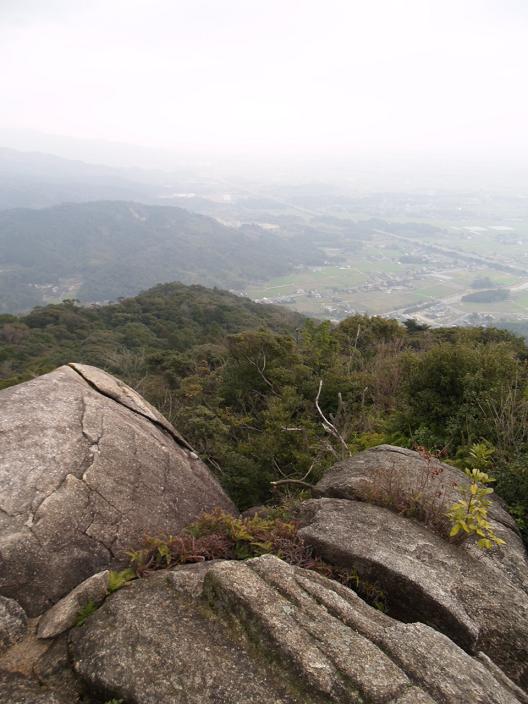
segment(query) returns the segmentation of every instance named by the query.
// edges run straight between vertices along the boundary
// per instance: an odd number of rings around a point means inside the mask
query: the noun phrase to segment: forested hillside
[[[301,245],[294,239],[282,239],[257,227],[248,226],[241,230],[224,226],[214,219],[173,207],[148,206],[136,203],[104,201],[100,202],[67,204],[41,210],[19,209],[0,211],[0,312],[18,312],[55,299],[76,298],[83,302],[103,302],[134,294],[155,284],[177,280],[189,284],[196,283],[227,288],[239,288],[251,281],[285,273],[299,265],[321,263],[323,255],[314,245]]]
[[[149,356],[159,352],[183,353],[206,344],[221,344],[228,335],[250,329],[265,328],[277,333],[292,333],[303,326],[305,319],[278,306],[261,305],[221,290],[173,283],[157,286],[133,298],[125,299],[118,303],[104,306],[81,306],[72,301],[36,308],[25,316],[0,315],[0,387],[8,386],[52,370],[58,365],[74,360],[79,360],[121,373],[127,379],[133,368],[140,368]]]
[[[23,317],[0,316],[0,361],[1,385],[8,386],[50,370],[63,363],[78,361],[98,365],[124,379],[154,403],[194,445],[242,508],[269,499],[271,481],[295,478],[311,483],[337,460],[359,449],[384,442],[428,448],[453,461],[464,462],[472,443],[483,440],[493,446],[497,492],[505,498],[522,527],[528,502],[528,350],[523,340],[506,331],[478,328],[425,329],[410,322],[405,326],[391,320],[354,316],[336,325],[308,320],[275,307],[259,305],[222,291],[173,284],[161,286],[116,304],[97,307],[81,307],[72,302],[40,308]]]

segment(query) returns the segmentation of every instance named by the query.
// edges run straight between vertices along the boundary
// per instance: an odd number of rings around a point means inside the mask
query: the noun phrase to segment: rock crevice
[[[140,416],[148,420],[165,432],[181,447],[193,452],[193,448],[159,412],[132,389],[122,382],[99,369],[85,364],[71,363],[67,365],[76,372],[89,386],[102,395],[112,400]]]
[[[493,502],[491,513],[497,533],[506,541],[505,545],[490,551],[479,550],[471,539],[461,545],[451,544],[436,528],[400,513],[401,505],[421,488],[420,500],[427,503],[430,495],[442,494],[447,504],[458,499],[456,484],[467,480],[459,469],[436,462],[432,463],[414,451],[380,445],[335,465],[316,486],[316,498],[304,503],[301,514],[301,536],[323,559],[335,565],[353,568],[361,579],[376,583],[386,594],[392,615],[404,622],[420,621],[443,633],[471,654],[483,651],[519,684],[528,687],[528,565],[524,548],[510,517],[498,501]],[[442,505],[436,509],[443,516],[446,508]],[[389,504],[392,496],[396,505]]]
[[[73,364],[0,393],[0,699],[25,704],[86,704],[118,698],[130,704],[482,704],[527,704],[528,670],[528,563],[514,523],[498,500],[490,511],[496,532],[507,541],[503,547],[484,554],[468,541],[460,547],[450,543],[426,511],[445,509],[435,504],[437,494],[448,502],[456,499],[456,483],[466,479],[458,470],[401,448],[379,446],[335,465],[316,486],[315,498],[303,503],[300,510],[301,535],[327,563],[354,570],[356,577],[385,591],[390,615],[376,610],[343,585],[269,555],[241,562],[218,560],[166,570],[127,583],[116,592],[108,595],[109,568],[116,567],[125,550],[141,545],[145,535],[176,534],[204,512],[218,508],[236,514],[234,506],[188,444],[157,411],[126,385],[92,366]],[[417,489],[428,510],[408,516],[402,506],[416,500]],[[90,601],[99,607],[81,627],[75,627],[80,612]]]

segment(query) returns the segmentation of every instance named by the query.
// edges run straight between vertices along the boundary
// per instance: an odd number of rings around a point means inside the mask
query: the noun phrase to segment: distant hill
[[[462,302],[487,303],[491,303],[508,299],[510,296],[510,290],[505,288],[497,288],[493,289],[487,289],[481,290],[462,296]]]
[[[172,283],[157,286],[139,295],[110,305],[82,307],[71,302],[36,308],[25,316],[0,315],[0,388],[50,370],[61,364],[74,360],[98,365],[115,372],[123,373],[129,362],[128,358],[146,349],[150,355],[181,353],[208,344],[221,344],[226,336],[246,330],[264,329],[278,333],[293,333],[304,324],[306,318],[278,306],[259,304],[222,290]]]
[[[299,264],[321,264],[324,255],[316,247],[293,239],[283,239],[256,226],[247,226],[242,230],[226,227],[214,219],[173,207],[149,206],[131,202],[102,201],[98,202],[66,204],[40,210],[20,209],[0,211],[0,312],[13,312],[26,310],[34,306],[67,298],[76,298],[83,302],[103,302],[134,294],[158,283],[177,281],[229,288],[241,288],[250,282],[286,273]]]
[[[521,320],[513,321],[501,320],[495,324],[497,328],[507,330],[515,334],[524,338],[528,344],[528,320]]]
[[[80,161],[65,159],[52,155],[34,152],[26,152],[0,147],[0,210],[14,208],[43,208],[66,202],[85,202],[105,199],[114,200],[138,200],[150,202],[156,195],[157,189],[153,185],[136,180],[126,171],[99,165],[90,164]]]

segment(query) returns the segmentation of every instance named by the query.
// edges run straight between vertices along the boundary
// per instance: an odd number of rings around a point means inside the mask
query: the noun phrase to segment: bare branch
[[[358,323],[358,326],[355,340],[354,344],[354,348],[357,349],[357,345],[359,340],[361,328],[361,327]]]
[[[207,460],[216,470],[219,474],[223,475],[225,473],[219,464],[219,463],[210,456],[209,457],[208,455]]]
[[[270,482],[271,486],[275,487],[288,484],[293,484],[306,487],[307,488],[312,489],[316,486],[302,480],[296,479],[283,479],[279,480]]]
[[[281,476],[285,478],[286,479],[288,479],[287,475],[285,474],[278,464],[275,458],[273,456],[272,461],[274,466]]]
[[[315,406],[317,410],[323,421],[322,425],[325,430],[339,441],[347,455],[351,457],[351,453],[344,439],[337,429],[326,417],[322,411],[320,407],[319,402],[321,392],[323,384],[323,380],[321,378],[318,391],[315,401]]]
[[[302,477],[301,481],[305,481],[309,475],[312,471],[317,461],[320,457],[319,453],[311,464],[304,476]]]
[[[262,367],[255,361],[248,356],[247,355],[243,355],[247,362],[254,366],[262,380],[269,386],[272,392],[275,396],[280,397],[280,394],[277,393],[272,382],[268,379],[264,373],[266,366],[266,356],[263,352],[263,363]]]

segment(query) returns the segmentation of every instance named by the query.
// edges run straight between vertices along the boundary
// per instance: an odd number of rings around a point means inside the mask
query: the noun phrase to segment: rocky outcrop
[[[441,501],[436,507],[434,502],[439,495],[447,504],[457,499],[455,484],[465,480],[464,475],[455,468],[426,460],[416,453],[389,446],[381,446],[354,456],[331,469],[316,487],[316,494],[341,498],[322,498],[309,501],[303,505],[301,535],[327,562],[355,569],[361,579],[377,583],[386,593],[391,614],[403,621],[418,621],[431,626],[448,636],[470,653],[484,652],[517,682],[528,687],[528,627],[527,566],[524,549],[511,518],[497,500],[491,511],[494,528],[506,541],[506,546],[483,552],[470,541],[458,546],[450,543],[435,529],[397,511],[417,498],[426,504],[429,496],[432,508],[442,520],[446,507]],[[378,500],[390,507],[387,494],[396,501],[391,508],[374,505]]]
[[[315,487],[315,496],[349,499],[390,506],[397,514],[408,509],[407,513],[422,512],[418,522],[429,522],[445,530],[447,523],[444,511],[461,497],[457,487],[468,481],[464,474],[457,468],[411,450],[389,445],[381,445],[355,455],[333,466]],[[525,549],[514,521],[497,495],[492,495],[489,518],[495,533],[506,542],[500,550],[483,551],[477,548],[474,541],[470,540],[462,544],[461,548],[488,565],[496,565],[502,573],[528,593],[528,566]]]
[[[446,637],[423,623],[403,624],[370,607],[350,590],[312,572],[290,566],[275,557],[266,556],[244,562],[219,562],[181,568],[135,582],[110,597],[83,627],[70,631],[71,658],[76,672],[92,690],[136,704],[176,704],[319,704],[335,702],[342,704],[461,704],[518,704],[528,699],[492,662],[472,657]]]
[[[219,507],[232,512],[234,507],[202,462],[166,420],[134,391],[111,376],[93,367],[77,364],[62,367],[49,374],[0,392],[0,594],[16,598],[29,615],[40,614],[87,577],[122,559],[124,551],[141,542],[145,535],[178,531],[204,511]]]
[[[24,611],[16,601],[0,596],[0,654],[9,648],[17,642],[24,636],[27,626],[27,617]]]
[[[108,570],[96,574],[84,581],[42,615],[39,620],[37,632],[38,637],[42,639],[53,638],[74,626],[83,608],[90,604],[96,607],[104,600],[108,593]]]
[[[457,546],[445,539],[445,506],[458,498],[456,484],[466,480],[458,470],[406,450],[382,445],[332,467],[301,510],[302,536],[328,562],[353,569],[360,583],[374,582],[385,591],[391,616],[374,609],[347,587],[269,555],[242,562],[222,560],[183,566],[124,583],[106,569],[118,564],[125,550],[142,542],[144,535],[175,534],[205,511],[218,507],[234,513],[235,508],[189,445],[153,407],[127,386],[96,368],[73,364],[0,393],[0,701],[21,704],[97,704],[114,699],[137,704],[528,704],[528,649],[528,569],[524,550],[512,520],[498,499],[490,510],[494,530],[507,545],[484,553],[469,542]],[[85,621],[79,626],[79,612],[89,603]]]

